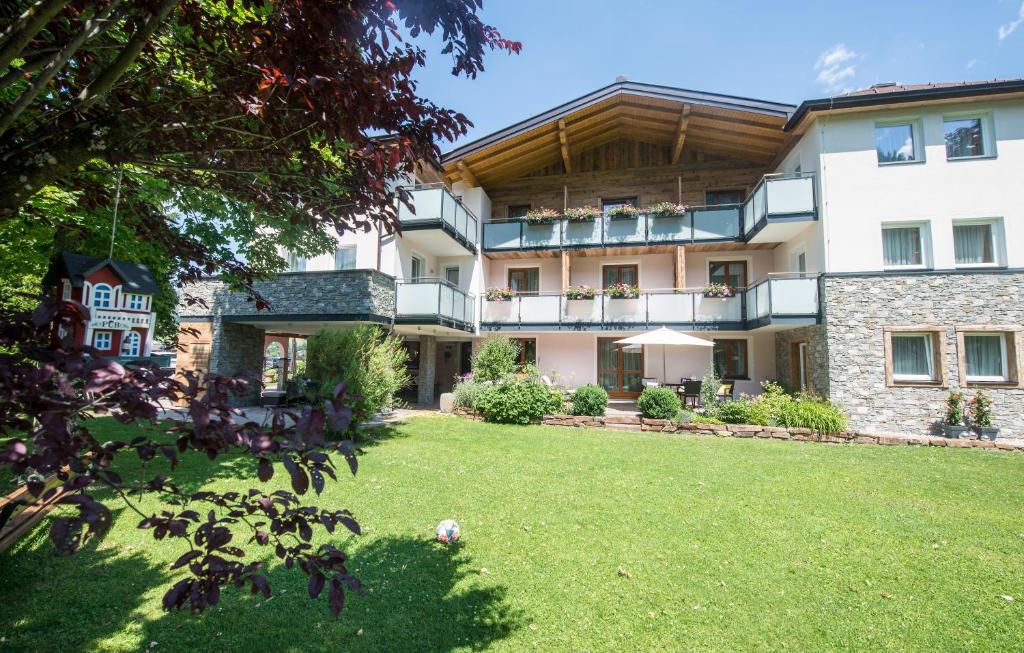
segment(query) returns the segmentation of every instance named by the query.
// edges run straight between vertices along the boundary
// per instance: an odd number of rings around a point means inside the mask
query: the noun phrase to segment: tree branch
[[[38,0],[24,12],[9,26],[0,35],[0,41],[4,44],[0,50],[0,71],[8,68],[11,63],[56,14],[67,4],[70,0]]]
[[[91,83],[81,90],[78,96],[81,110],[88,109],[97,99],[107,93],[134,62],[147,42],[177,3],[177,0],[163,0],[152,16],[135,32],[114,61]]]

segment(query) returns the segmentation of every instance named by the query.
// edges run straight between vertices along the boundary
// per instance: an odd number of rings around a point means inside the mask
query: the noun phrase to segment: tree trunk
[[[103,157],[104,151],[90,148],[94,143],[93,130],[96,126],[91,124],[71,130],[67,138],[61,140],[46,152],[51,158],[41,164],[23,157],[4,162],[4,174],[0,176],[0,220],[12,218],[27,201],[44,187],[73,172],[89,161]]]

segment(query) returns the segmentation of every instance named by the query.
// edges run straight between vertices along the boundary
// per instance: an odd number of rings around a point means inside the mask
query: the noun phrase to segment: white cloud
[[[1011,35],[1024,21],[1024,3],[1023,1],[1018,11],[1017,18],[1009,23],[1000,26],[997,31],[999,40],[1002,41]]]
[[[971,70],[979,63],[978,59],[974,58],[972,58],[967,62],[966,67],[967,70]]]
[[[849,49],[844,44],[840,43],[821,54],[813,69],[818,71],[817,81],[823,85],[828,91],[832,92],[840,90],[844,81],[854,77],[856,73],[856,66],[855,61],[860,57],[857,53]]]

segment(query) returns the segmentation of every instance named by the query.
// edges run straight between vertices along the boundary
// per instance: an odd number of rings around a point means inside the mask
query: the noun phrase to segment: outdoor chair
[[[716,399],[719,401],[731,401],[735,399],[735,383],[730,381],[721,383],[716,394]]]
[[[682,386],[680,392],[682,396],[682,402],[685,407],[688,401],[693,408],[697,406],[701,396],[702,380],[697,380],[681,379]]]
[[[660,384],[657,379],[648,377],[642,379],[642,383],[643,387],[659,387]]]

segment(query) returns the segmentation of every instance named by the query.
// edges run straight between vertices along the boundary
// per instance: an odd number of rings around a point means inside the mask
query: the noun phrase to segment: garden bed
[[[595,416],[545,415],[539,422],[543,425],[582,428],[606,428],[621,430],[673,433],[719,437],[753,438],[847,444],[910,445],[958,448],[980,448],[1010,451],[1024,451],[1024,443],[967,439],[956,439],[939,436],[917,435],[882,434],[848,431],[831,434],[821,434],[805,428],[786,428],[755,425],[725,424],[677,423],[664,419],[654,419],[625,415],[596,417]],[[455,408],[453,414],[480,421],[480,415],[471,410]]]

